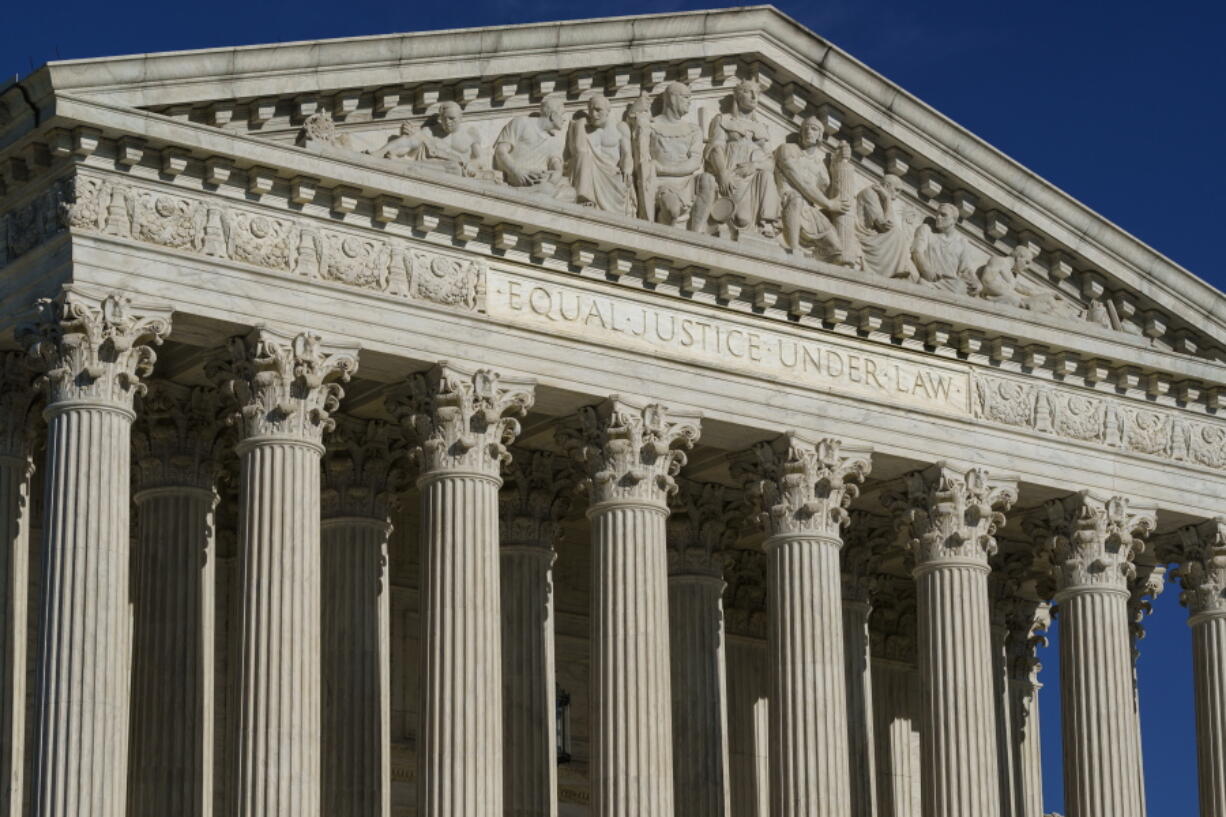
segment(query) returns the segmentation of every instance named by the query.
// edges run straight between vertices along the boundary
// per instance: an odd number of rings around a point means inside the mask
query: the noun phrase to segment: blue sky
[[[1226,125],[1226,5],[1221,0],[1095,3],[1040,0],[1018,3],[951,0],[941,3],[834,0],[820,3],[779,2],[782,10],[1220,289],[1226,287],[1226,267],[1220,250],[1226,206],[1226,160],[1222,155]],[[718,2],[633,2],[596,6],[552,0],[402,3],[347,0],[343,3],[213,1],[206,4],[61,0],[49,8],[33,3],[10,3],[0,27],[0,75],[5,81],[53,59],[610,15],[714,8]],[[1195,814],[1195,763],[1190,670],[1190,638],[1175,587],[1157,604],[1140,664],[1149,810],[1151,817],[1179,817]],[[1044,674],[1043,717],[1048,809],[1062,809],[1059,751],[1058,664],[1053,639]]]

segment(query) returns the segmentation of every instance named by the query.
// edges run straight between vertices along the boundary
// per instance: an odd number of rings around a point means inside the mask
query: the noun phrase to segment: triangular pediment
[[[57,63],[33,76],[25,92],[51,112],[71,100],[115,111],[132,111],[233,137],[245,144],[261,142],[404,179],[427,179],[540,211],[540,222],[521,225],[528,235],[547,229],[558,212],[629,231],[661,216],[644,210],[644,195],[658,210],[659,191],[645,192],[640,162],[629,176],[627,209],[580,206],[571,192],[559,198],[513,182],[495,155],[495,146],[516,120],[539,122],[542,99],[559,99],[566,123],[533,148],[570,172],[566,133],[597,93],[609,99],[612,119],[631,134],[630,150],[641,151],[638,128],[664,119],[663,98],[671,84],[685,85],[691,101],[683,118],[710,147],[719,119],[737,118],[733,97],[738,84],[750,80],[759,87],[760,158],[776,164],[756,177],[775,188],[773,206],[741,183],[710,196],[714,212],[698,230],[704,239],[732,243],[749,255],[876,287],[899,302],[911,293],[1027,323],[1056,325],[1097,338],[1114,334],[1160,352],[1219,362],[1226,356],[1226,300],[1214,289],[1019,166],[772,7],[411,34]],[[782,212],[799,192],[775,158],[811,117],[826,128],[817,151],[821,194],[846,199],[846,214],[802,200],[798,246]],[[690,241],[687,217],[699,199],[690,180],[674,231],[677,241]],[[440,131],[439,110],[459,111],[466,139],[457,140]],[[876,226],[867,225],[866,205],[891,200]],[[449,149],[475,144],[471,162],[447,161]],[[935,223],[942,207],[958,224],[945,233]],[[897,193],[881,192],[887,174],[899,178]],[[716,173],[705,156],[694,175]],[[581,230],[563,239],[584,243]],[[594,245],[609,250],[602,232]]]

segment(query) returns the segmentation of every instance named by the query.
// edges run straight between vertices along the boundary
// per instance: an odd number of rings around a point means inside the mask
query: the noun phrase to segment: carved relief
[[[292,254],[294,250],[294,229],[291,222],[245,211],[235,211],[221,217],[229,236],[227,255],[231,260],[288,272],[292,269]]]
[[[554,138],[565,126],[564,97],[551,95],[542,99],[538,116],[522,116],[514,118],[505,125],[495,142],[493,161],[495,169],[501,171],[507,184],[535,193],[566,201],[575,201],[575,191],[563,172],[564,165],[561,147]]]
[[[705,215],[717,223],[727,223],[733,230],[734,238],[747,230],[771,239],[778,234],[781,217],[779,194],[775,184],[775,168],[766,123],[757,112],[761,88],[755,80],[745,80],[738,84],[730,100],[728,112],[717,115],[711,122],[705,154],[705,166],[715,183],[699,189],[696,203],[699,230]]]
[[[360,238],[356,236],[328,232],[323,234],[322,242],[324,263],[321,278],[360,287],[382,291],[387,289],[390,252],[387,242]]]
[[[919,567],[945,561],[971,561],[985,564],[996,551],[995,533],[1005,523],[1004,513],[1017,501],[1016,485],[991,482],[985,469],[972,467],[963,473],[940,463],[928,468],[905,475],[900,486],[882,494],[881,502],[895,515],[896,524],[905,537]]]
[[[383,146],[367,152],[382,158],[420,163],[453,175],[502,182],[502,174],[481,166],[484,159],[484,147],[479,131],[463,122],[463,108],[453,100],[441,103],[436,114],[422,126],[411,122],[404,122],[398,135],[389,138]]]
[[[632,106],[631,113],[636,191],[640,218],[670,225],[685,226],[692,230],[706,229],[707,214],[693,207],[699,195],[705,201],[713,198],[714,178],[703,172],[704,152],[704,137],[699,125],[686,119],[691,105],[691,93],[687,86],[676,81],[667,85],[660,98],[661,114],[653,119],[650,111],[651,101],[645,98],[637,110]]]
[[[1134,453],[1146,454],[1176,461],[1183,461],[1218,469],[1226,468],[1226,428],[1221,423],[1187,417],[1174,410],[1141,407],[1117,398],[1049,385],[1034,384],[975,372],[973,376],[974,392],[973,410],[976,418],[1075,440],[1095,443]]]
[[[633,171],[630,130],[628,124],[612,118],[610,101],[603,94],[598,93],[589,98],[586,115],[573,120],[567,133],[565,164],[567,176],[580,204],[611,212],[632,216],[636,209],[630,182]]]
[[[910,256],[910,245],[913,227],[906,221],[906,213],[899,194],[902,187],[901,177],[888,172],[879,183],[869,185],[857,194],[855,201],[855,219],[857,240],[860,250],[860,261],[865,271],[882,277],[912,279],[915,275]]]
[[[1054,566],[1057,585],[1060,590],[1091,587],[1109,587],[1128,592],[1136,574],[1135,558],[1145,550],[1145,539],[1156,525],[1156,516],[1153,510],[1132,511],[1126,498],[1118,497],[1104,498],[1083,491],[1060,499],[1050,500],[1023,520],[1023,526],[1045,552]]]
[[[201,203],[181,197],[142,192],[136,198],[132,230],[132,238],[177,249],[201,250],[205,225],[207,221],[207,210]]]
[[[387,423],[338,415],[335,430],[328,437],[321,467],[322,479],[321,502],[322,518],[359,517],[386,521],[390,510],[398,508],[398,492],[405,488],[404,458],[405,452],[398,442],[394,427]]]
[[[411,298],[428,301],[449,306],[458,306],[471,310],[479,310],[484,295],[485,269],[484,262],[439,255],[418,251],[411,251],[411,270],[408,291]]]
[[[722,578],[726,551],[736,541],[742,516],[737,513],[737,502],[725,495],[732,493],[722,485],[679,479],[677,492],[670,496],[669,501],[671,511],[667,524],[668,560],[670,574],[696,574]]]
[[[861,261],[857,237],[836,225],[835,221],[844,222],[852,207],[849,172],[850,148],[844,143],[828,157],[821,147],[825,128],[817,117],[809,117],[802,123],[797,142],[783,144],[777,150],[775,160],[776,179],[782,202],[783,237],[785,246],[792,252],[811,247],[817,259],[856,267]],[[832,182],[832,172],[827,169],[827,160],[843,184]]]
[[[185,486],[212,491],[223,469],[218,459],[222,451],[222,406],[215,391],[211,388],[189,387],[163,380],[156,380],[140,400],[140,411],[132,429],[133,477],[138,489],[166,486]]]
[[[575,477],[571,463],[551,452],[512,448],[512,459],[505,469],[503,486],[499,494],[500,528],[500,541],[503,546],[539,548],[551,552],[555,550],[561,535],[562,521],[571,509]]]
[[[1186,526],[1179,531],[1177,543],[1172,554],[1177,566],[1172,575],[1181,582],[1182,589],[1180,600],[1192,617],[1210,614],[1219,615],[1226,613],[1226,517],[1218,517],[1195,525]]]

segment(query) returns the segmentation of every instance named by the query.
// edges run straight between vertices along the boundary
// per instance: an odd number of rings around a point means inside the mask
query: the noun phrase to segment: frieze
[[[1220,470],[1226,468],[1226,423],[1204,419],[1159,406],[1142,405],[1116,397],[1072,388],[1024,381],[972,371],[974,398],[972,405],[973,415],[978,419],[1072,440],[1093,443],[1129,453],[1148,455]]]
[[[486,270],[484,261],[412,249],[407,242],[318,227],[303,219],[280,217],[167,192],[149,190],[116,181],[80,175],[62,182],[20,211],[19,222],[9,213],[8,224],[28,222],[36,226],[18,246],[8,241],[10,256],[28,249],[62,227],[130,239],[185,252],[240,262],[279,272],[338,283],[404,298],[472,311],[482,310]]]

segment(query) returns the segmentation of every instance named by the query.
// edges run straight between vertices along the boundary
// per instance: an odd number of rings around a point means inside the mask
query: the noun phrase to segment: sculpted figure
[[[857,195],[855,209],[857,230],[865,269],[875,274],[887,277],[912,277],[909,254],[910,237],[905,230],[898,204],[898,195],[901,188],[901,178],[894,174],[886,174],[879,184],[870,185]]]
[[[773,156],[768,145],[769,135],[766,124],[756,113],[760,88],[753,79],[740,82],[733,94],[731,112],[715,116],[711,124],[705,156],[706,168],[716,183],[716,189],[704,188],[701,209],[719,219],[721,207],[714,210],[716,192],[731,204],[731,215],[727,218],[738,232],[756,229],[767,238],[777,235],[780,218],[780,202],[775,180]]]
[[[494,150],[494,168],[503,172],[507,184],[566,201],[575,201],[575,192],[563,173],[564,164],[554,137],[561,132],[565,124],[565,113],[562,96],[550,95],[542,100],[538,116],[523,116],[514,118],[504,126],[495,143]]]
[[[686,224],[690,230],[700,229],[707,224],[707,210],[696,207],[696,199],[713,200],[714,180],[702,172],[704,143],[701,129],[697,124],[686,120],[690,105],[690,89],[680,82],[671,82],[661,95],[662,114],[653,119],[646,105],[637,103],[631,107],[633,126],[633,147],[639,215],[645,219],[671,225]]]
[[[630,184],[633,168],[629,125],[612,117],[610,101],[602,94],[598,93],[589,98],[586,116],[572,121],[567,135],[566,150],[566,172],[579,203],[608,211],[631,215],[634,210]]]
[[[830,175],[827,169],[825,152],[820,148],[825,128],[817,117],[809,117],[802,123],[797,143],[785,143],[776,150],[775,175],[782,202],[783,237],[789,252],[795,252],[802,248],[812,248],[819,259],[837,261],[843,257],[843,242],[829,214],[842,214],[850,211],[851,203],[848,198],[837,196],[832,188]]]
[[[1021,308],[1069,317],[1078,317],[1081,311],[1079,307],[1056,293],[1038,289],[1025,284],[1024,273],[1038,253],[1027,246],[1019,245],[1013,249],[1011,255],[991,258],[979,271],[980,296],[993,303],[1002,303]]]
[[[463,124],[463,111],[458,103],[450,101],[441,104],[435,117],[423,128],[407,122],[402,126],[400,134],[373,152],[383,158],[400,159],[431,164],[451,174],[472,177],[481,175],[478,164],[483,148],[480,136],[475,127]]]
[[[918,227],[915,233],[911,253],[918,279],[942,290],[964,294],[977,292],[979,286],[970,256],[969,244],[956,230],[960,214],[954,205],[946,203],[939,206],[932,225],[925,222]]]

